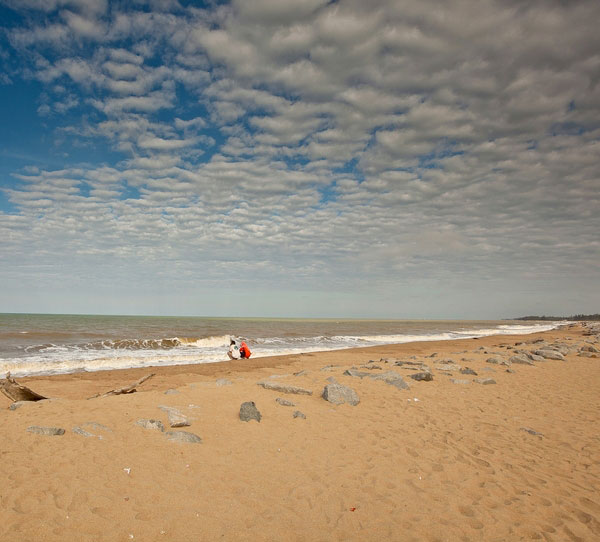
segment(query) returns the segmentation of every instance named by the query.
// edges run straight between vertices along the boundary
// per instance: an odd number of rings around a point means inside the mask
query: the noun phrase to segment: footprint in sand
[[[586,497],[582,497],[580,499],[579,498],[580,504],[597,513],[600,513],[600,505],[590,499]]]
[[[458,508],[460,512],[463,516],[469,517],[473,517],[475,516],[475,512],[472,508],[468,506],[464,506],[460,505]]]

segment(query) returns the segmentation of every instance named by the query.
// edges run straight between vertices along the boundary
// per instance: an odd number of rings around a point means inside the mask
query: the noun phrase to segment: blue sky
[[[397,1],[253,0],[222,2],[63,0],[0,0],[0,311],[253,316],[440,318],[500,318],[526,314],[598,313],[600,303],[600,39],[596,26],[600,13],[599,2]]]

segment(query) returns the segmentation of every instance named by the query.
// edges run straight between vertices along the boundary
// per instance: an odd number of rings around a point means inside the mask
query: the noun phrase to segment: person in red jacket
[[[240,356],[242,359],[246,359],[250,358],[251,354],[251,352],[247,344],[243,341],[242,340],[239,350]]]

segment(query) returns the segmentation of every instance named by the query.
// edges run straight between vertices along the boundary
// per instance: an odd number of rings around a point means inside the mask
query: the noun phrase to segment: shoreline
[[[205,364],[17,378],[34,391],[53,398],[8,410],[9,399],[0,395],[0,420],[3,442],[0,470],[3,481],[0,539],[91,540],[198,540],[365,541],[518,540],[527,539],[596,541],[600,534],[600,442],[596,433],[600,406],[600,327],[577,324],[529,335],[499,335],[449,341],[420,342]],[[334,404],[320,397],[332,379],[357,393],[359,404]],[[527,363],[508,363],[512,357],[542,349],[563,349],[564,360],[543,359]],[[156,373],[133,394],[88,398],[132,383],[149,373]],[[261,414],[261,420],[241,421],[241,404],[252,401]],[[194,434],[199,441],[186,443],[169,440],[178,430]],[[65,429],[56,437],[29,432],[32,427]],[[172,417],[174,410],[190,425],[175,428]],[[432,378],[412,379],[417,373],[429,373]]]
[[[508,343],[532,340],[564,330],[573,329],[584,325],[576,323],[566,323],[554,329],[524,334],[498,334],[479,337],[436,340],[425,340],[370,346],[318,351],[294,354],[254,357],[248,359],[228,360],[206,363],[175,364],[100,370],[96,371],[81,371],[48,375],[15,376],[19,382],[60,381],[111,381],[131,378],[134,381],[150,373],[156,374],[146,386],[162,377],[171,378],[184,375],[214,377],[236,373],[242,374],[260,369],[274,368],[298,363],[312,365],[311,358],[317,358],[317,366],[323,358],[330,357],[341,363],[347,362],[346,358],[352,358],[355,363],[364,363],[377,356],[384,357],[388,355],[421,355],[432,350],[446,350],[453,345],[458,349],[467,347],[472,340],[484,346],[499,341]]]

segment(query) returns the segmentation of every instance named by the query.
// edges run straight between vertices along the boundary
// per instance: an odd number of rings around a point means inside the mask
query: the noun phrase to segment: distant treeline
[[[532,320],[555,321],[565,320],[576,321],[600,321],[600,314],[595,314],[589,315],[577,314],[579,315],[565,316],[528,316],[516,318],[514,319],[519,320]]]

